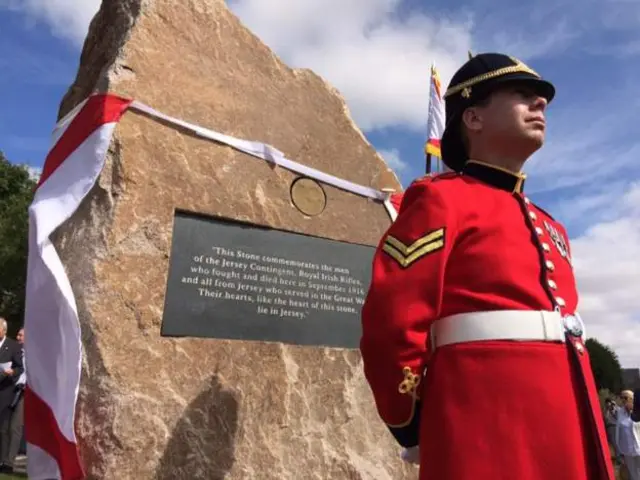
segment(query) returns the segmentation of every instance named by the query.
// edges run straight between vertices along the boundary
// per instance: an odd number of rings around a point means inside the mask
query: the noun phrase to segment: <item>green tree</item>
[[[10,163],[0,151],[0,315],[5,317],[9,321],[11,334],[15,333],[23,323],[28,245],[28,208],[32,200],[36,183],[31,177],[26,167]]]
[[[598,390],[607,390],[611,392],[620,392],[623,384],[622,377],[622,369],[617,355],[613,349],[594,338],[589,338],[585,343],[587,349],[589,353],[593,373]]]

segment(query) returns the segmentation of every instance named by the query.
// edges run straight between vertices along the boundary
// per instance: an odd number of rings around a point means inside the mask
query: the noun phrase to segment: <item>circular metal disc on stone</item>
[[[293,183],[290,190],[291,198],[294,205],[304,214],[310,216],[316,216],[323,212],[326,206],[326,195],[321,185],[317,182],[308,178],[298,178]]]

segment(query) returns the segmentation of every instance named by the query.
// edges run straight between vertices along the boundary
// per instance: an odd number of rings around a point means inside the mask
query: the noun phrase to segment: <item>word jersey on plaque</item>
[[[165,336],[187,336],[279,342],[291,344],[349,348],[358,348],[361,333],[360,314],[370,279],[374,247],[310,236],[217,217],[210,217],[179,211],[175,214],[171,252],[161,334]]]

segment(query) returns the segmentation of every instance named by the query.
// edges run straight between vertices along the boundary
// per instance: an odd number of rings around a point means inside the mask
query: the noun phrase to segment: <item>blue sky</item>
[[[572,239],[577,275],[582,296],[581,311],[598,338],[614,346],[626,365],[640,365],[640,267],[640,105],[640,0],[583,0],[579,2],[540,0],[519,5],[503,0],[481,2],[396,0],[310,0],[234,0],[227,3],[243,22],[290,66],[312,68],[341,91],[358,126],[396,172],[404,185],[424,173],[423,145],[428,99],[428,78],[431,61],[435,61],[445,84],[468,52],[499,51],[516,55],[557,85],[557,98],[549,107],[547,145],[529,161],[527,190],[533,199],[565,223]],[[11,161],[41,167],[49,145],[49,137],[61,98],[74,78],[87,25],[100,3],[95,0],[0,0],[0,148]]]
[[[78,46],[53,36],[46,25],[35,24],[22,13],[0,9],[0,101],[3,113],[0,117],[0,148],[11,161],[41,166],[49,145],[49,135],[56,120],[56,114],[60,99],[74,78],[78,62]]]

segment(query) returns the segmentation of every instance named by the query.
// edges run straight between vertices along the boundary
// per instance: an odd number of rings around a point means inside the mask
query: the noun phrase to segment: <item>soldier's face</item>
[[[518,149],[524,149],[534,151],[541,147],[544,142],[546,125],[544,113],[547,105],[547,100],[538,95],[529,87],[525,85],[511,85],[494,92],[487,104],[476,109],[477,120],[480,133],[484,139],[490,142],[508,142]]]

